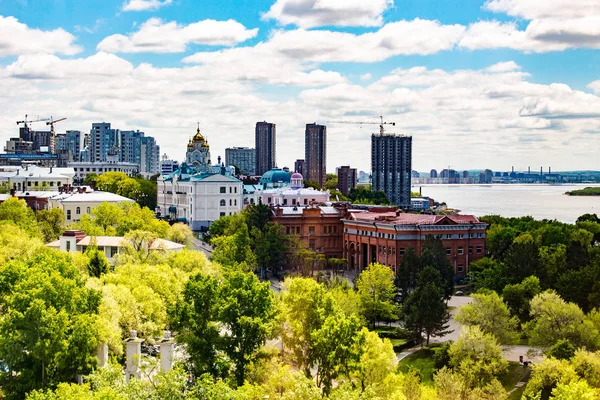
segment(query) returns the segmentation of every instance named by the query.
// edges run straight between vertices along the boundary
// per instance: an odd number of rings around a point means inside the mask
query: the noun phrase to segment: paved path
[[[209,259],[211,255],[213,250],[211,246],[204,242],[196,238],[192,239],[194,250],[203,252]]]

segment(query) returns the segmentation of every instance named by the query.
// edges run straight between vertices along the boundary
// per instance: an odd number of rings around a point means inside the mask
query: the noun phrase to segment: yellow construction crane
[[[55,136],[54,125],[56,123],[63,121],[67,119],[66,117],[55,120],[54,121],[53,117],[50,117],[49,121],[45,123],[51,127],[51,133],[53,137]],[[47,118],[46,120],[48,120]]]
[[[395,126],[395,122],[384,122],[383,118],[384,117],[380,116],[380,121],[378,122],[366,121],[327,121],[328,123],[332,123],[353,124],[361,124],[359,125],[368,124],[379,125],[380,127],[380,135],[383,135],[385,131],[384,126],[385,125],[390,125]]]

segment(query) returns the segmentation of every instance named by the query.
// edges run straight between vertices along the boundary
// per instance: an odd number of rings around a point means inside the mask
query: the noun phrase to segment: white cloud
[[[122,11],[136,11],[155,10],[172,3],[172,0],[129,0],[124,3],[122,7]]]
[[[321,26],[381,26],[383,22],[382,14],[393,5],[393,0],[311,0],[277,0],[263,16],[263,19],[275,19],[281,25],[294,25],[304,28],[309,28]]]
[[[72,43],[77,39],[73,35],[65,31],[61,28],[49,31],[45,31],[30,28],[13,17],[4,17],[0,15],[0,56],[16,55],[38,53],[59,53],[67,55],[73,55],[82,51],[81,47]]]
[[[360,79],[363,81],[368,81],[372,79],[372,74],[370,73],[365,73],[360,76]]]
[[[598,0],[580,0],[576,1],[566,0],[488,0],[484,5],[484,9],[498,13],[503,13],[530,21],[525,30],[519,30],[514,22],[481,21],[470,25],[468,30],[460,45],[469,49],[508,48],[529,52],[538,52],[559,51],[571,48],[600,48],[600,8]]]
[[[591,83],[586,86],[591,89],[595,92],[595,93],[600,95],[600,80],[596,80],[598,81],[591,82]]]
[[[497,72],[501,73],[519,70],[521,69],[521,67],[513,61],[510,61],[506,62],[500,62],[484,69],[488,72]]]
[[[219,45],[229,46],[247,40],[256,36],[258,29],[247,29],[237,21],[231,20],[223,21],[205,20],[187,25],[181,25],[175,22],[164,22],[158,18],[151,18],[142,24],[138,31],[128,36],[117,34],[106,37],[97,45],[97,50],[114,53],[133,53],[144,52],[169,53],[184,52],[188,44]]]

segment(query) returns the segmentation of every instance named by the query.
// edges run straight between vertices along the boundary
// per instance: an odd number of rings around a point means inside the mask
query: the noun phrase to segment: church
[[[231,166],[224,166],[219,156],[217,164],[212,165],[208,140],[202,135],[198,126],[196,133],[187,145],[186,160],[173,172],[159,177],[157,181],[157,215],[164,219],[187,223],[194,232],[203,232],[207,231],[211,223],[223,216],[236,214],[243,209],[243,183],[234,176],[235,168]]]

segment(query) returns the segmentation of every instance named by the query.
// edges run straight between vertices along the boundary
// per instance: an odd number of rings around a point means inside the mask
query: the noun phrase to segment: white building
[[[161,217],[186,223],[195,231],[206,231],[212,222],[223,216],[236,214],[243,209],[243,183],[234,176],[234,168],[221,165],[210,165],[210,153],[208,143],[201,134],[199,128],[196,134],[187,145],[186,163],[184,163],[173,173],[163,175],[158,179],[157,196],[157,212]]]
[[[94,173],[98,175],[107,172],[122,172],[131,177],[135,176],[139,174],[139,164],[111,161],[105,162],[74,162],[68,163],[68,166],[74,170],[76,182],[83,182],[89,173]]]
[[[46,168],[33,165],[26,165],[24,166],[0,166],[0,185],[9,189],[14,189],[18,192],[33,190],[52,190],[56,191],[60,186],[72,184],[75,173],[73,168]]]
[[[103,251],[110,262],[114,262],[114,257],[122,251],[124,247],[128,245],[127,241],[123,237],[113,236],[86,236],[82,231],[72,230],[68,230],[63,233],[58,240],[46,244],[46,246],[52,248],[63,251],[72,252],[79,252],[84,253],[89,245],[93,245],[97,247],[99,251]],[[178,252],[182,250],[185,246],[181,244],[159,238],[151,242],[147,248],[151,251],[159,251]]]
[[[179,163],[178,161],[169,159],[169,158],[166,153],[162,155],[162,159],[160,163],[160,167],[161,175],[167,175],[172,173],[176,171],[179,167]]]
[[[59,208],[64,212],[66,224],[79,221],[82,215],[91,214],[92,209],[104,203],[117,204],[123,202],[133,203],[134,200],[115,194],[109,192],[95,191],[62,193],[48,198],[48,209]]]
[[[244,185],[244,205],[260,203],[271,205],[289,206],[318,204],[330,201],[330,192],[311,188],[304,188],[303,179],[302,175],[298,173],[293,173],[288,183],[283,181],[281,174],[286,172],[278,169],[274,169],[264,174],[258,185]]]

